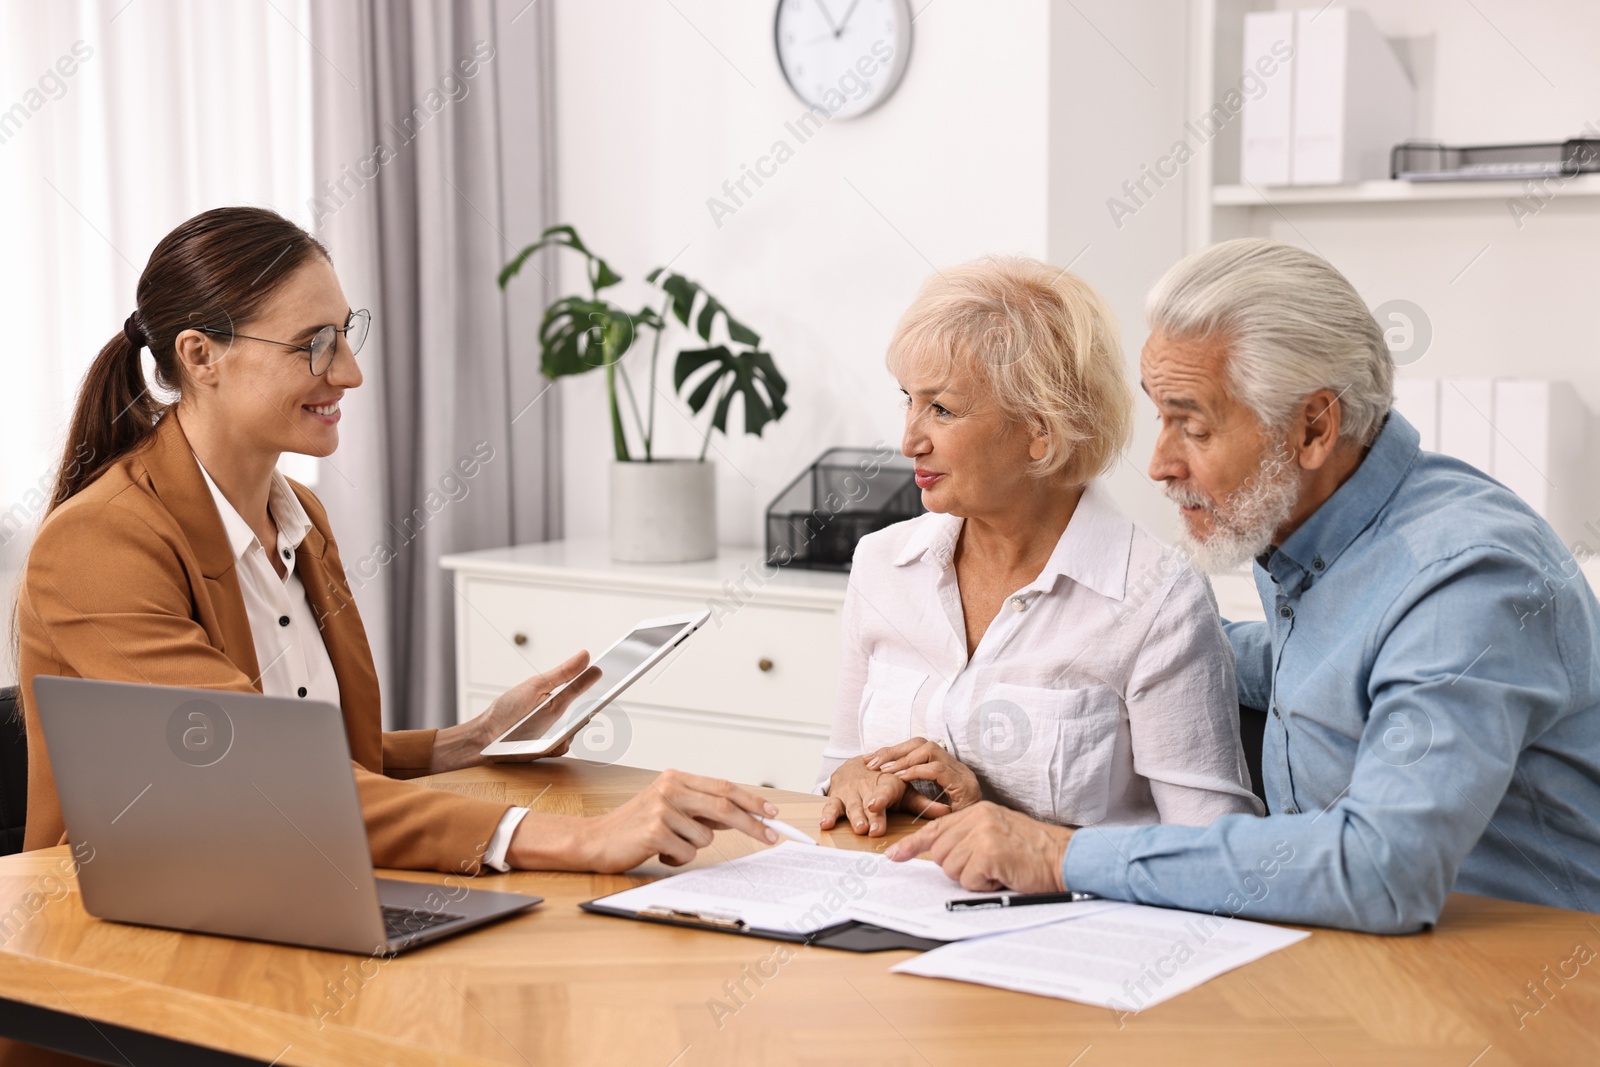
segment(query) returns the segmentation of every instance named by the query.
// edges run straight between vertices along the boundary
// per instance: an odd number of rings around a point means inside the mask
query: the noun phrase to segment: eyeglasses
[[[352,311],[344,327],[325,326],[318,330],[309,344],[299,345],[246,335],[239,335],[230,330],[201,327],[196,328],[199,332],[242,339],[254,340],[278,345],[307,353],[312,376],[323,376],[331,364],[338,336],[343,334],[353,356],[361,350],[370,328],[371,316],[368,310]]]

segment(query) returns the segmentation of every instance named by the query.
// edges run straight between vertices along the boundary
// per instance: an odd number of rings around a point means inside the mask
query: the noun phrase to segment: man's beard
[[[1195,536],[1186,518],[1180,525],[1179,544],[1194,566],[1207,572],[1218,573],[1231,570],[1246,561],[1258,557],[1271,545],[1274,534],[1287,522],[1299,498],[1300,488],[1297,468],[1289,462],[1290,452],[1275,448],[1265,456],[1252,476],[1218,506],[1196,493],[1170,483],[1165,486],[1166,495],[1176,504],[1203,507],[1212,516],[1212,531],[1202,539]]]

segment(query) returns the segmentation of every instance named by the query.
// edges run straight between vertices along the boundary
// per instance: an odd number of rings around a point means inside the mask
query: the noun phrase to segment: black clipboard
[[[597,901],[581,902],[579,907],[586,912],[648,922],[854,952],[875,952],[893,950],[926,951],[943,946],[949,942],[920,937],[853,920],[847,920],[805,933],[751,927],[739,919],[667,909],[652,914],[650,910],[634,911],[602,904]]]

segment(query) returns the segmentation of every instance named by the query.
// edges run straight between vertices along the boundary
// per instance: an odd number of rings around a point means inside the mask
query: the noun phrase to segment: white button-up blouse
[[[1164,822],[1203,825],[1228,812],[1264,813],[1252,791],[1240,741],[1233,657],[1208,583],[1181,555],[1132,523],[1098,484],[1090,484],[1039,577],[1007,598],[970,659],[953,556],[963,519],[933,512],[867,536],[855,552],[843,616],[843,649],[838,702],[817,789],[824,792],[833,771],[845,760],[917,736],[940,742],[976,774],[985,798],[1053,823],[1077,826]],[[932,797],[938,786],[923,781],[916,786]]]
[[[222,493],[202,463],[200,469],[212,495],[237,562],[239,583],[257,658],[261,691],[268,696],[307,698],[340,705],[339,685],[319,627],[296,568],[296,553],[313,524],[284,476],[274,469],[269,490],[268,509],[278,532],[277,543],[269,549],[283,558],[286,574],[280,579],[253,529]]]
[[[273,550],[284,560],[286,575],[280,579],[253,529],[229,502],[196,455],[196,460],[213,498],[237,562],[239,582],[257,658],[261,691],[268,696],[309,698],[340,705],[339,684],[317,621],[296,568],[296,553],[313,525],[286,478],[274,469],[269,489],[268,510],[279,534]],[[514,831],[529,809],[512,806],[501,819],[485,850],[484,863],[497,871],[510,870],[506,857]]]

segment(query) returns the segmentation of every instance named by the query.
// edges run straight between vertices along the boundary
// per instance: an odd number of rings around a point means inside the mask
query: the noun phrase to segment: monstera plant
[[[742,400],[744,433],[760,435],[764,427],[784,415],[786,383],[769,353],[760,349],[760,336],[731,315],[723,304],[696,282],[662,267],[649,272],[645,279],[664,294],[660,311],[647,305],[631,312],[601,295],[624,279],[603,259],[589,250],[571,225],[551,226],[503,267],[497,280],[502,291],[533,255],[549,246],[569,249],[584,257],[589,294],[561,297],[546,308],[540,328],[540,370],[550,379],[605,369],[609,410],[616,460],[654,462],[656,381],[663,334],[668,326],[668,314],[693,332],[705,346],[678,351],[673,372],[673,387],[697,416],[711,406],[698,457],[703,461],[713,430],[726,434],[733,400]],[[644,414],[623,358],[639,345],[639,334],[652,331]],[[630,442],[622,411],[625,399],[640,446],[637,455]],[[713,344],[719,318],[726,339]]]
[[[583,258],[588,292],[559,298],[545,309],[539,331],[540,368],[551,379],[603,369],[606,376],[608,412],[615,459],[611,479],[612,555],[619,560],[661,562],[709,558],[716,551],[714,475],[705,458],[713,432],[727,433],[734,402],[740,402],[743,432],[756,435],[786,412],[786,382],[756,332],[732,316],[724,305],[695,281],[660,266],[644,276],[660,295],[659,311],[653,302],[632,311],[609,299],[605,292],[624,280],[604,259],[589,250],[571,225],[551,226],[503,267],[497,280],[502,291],[536,253],[548,248],[567,249]],[[675,319],[697,341],[676,353],[671,387],[697,418],[709,411],[697,456],[691,460],[656,456],[656,389],[663,338]],[[650,331],[648,364],[642,371],[643,406],[624,357],[642,346],[641,334]]]

